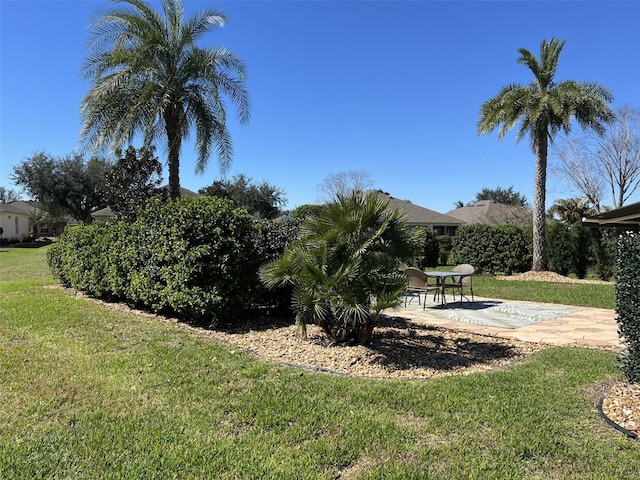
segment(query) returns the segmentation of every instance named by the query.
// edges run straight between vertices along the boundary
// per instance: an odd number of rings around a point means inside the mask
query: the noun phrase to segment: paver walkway
[[[621,344],[617,330],[618,328],[615,311],[611,309],[585,307],[577,306],[578,311],[550,320],[543,321],[522,327],[513,329],[474,324],[429,316],[424,310],[420,315],[413,313],[409,309],[394,312],[395,315],[407,318],[416,323],[425,323],[439,326],[445,328],[469,331],[480,334],[555,345],[575,345],[620,350]],[[488,299],[475,299],[480,301]]]

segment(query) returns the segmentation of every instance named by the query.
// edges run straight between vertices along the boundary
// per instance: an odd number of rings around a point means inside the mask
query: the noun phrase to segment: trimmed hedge
[[[255,251],[254,255],[258,258],[261,265],[280,257],[291,243],[299,237],[302,218],[290,220],[256,220],[253,243]],[[280,312],[285,311],[291,311],[292,285],[286,285],[267,289],[258,279],[256,274],[255,282],[252,286],[253,293],[251,301],[254,308],[267,308],[272,311]]]
[[[514,225],[489,226],[478,224],[461,226],[452,240],[452,249],[451,256],[454,263],[468,263],[474,266],[477,273],[493,274],[500,273],[509,274],[527,271],[531,267],[532,257],[531,243],[524,228]]]
[[[49,252],[49,261],[53,274],[65,284],[97,296],[115,298],[156,312],[171,314],[196,323],[214,325],[231,319],[233,315],[250,304],[252,286],[258,285],[257,271],[261,260],[255,255],[255,224],[244,209],[236,209],[230,201],[211,197],[196,198],[181,198],[169,201],[154,199],[133,224],[95,225],[75,227],[65,231],[60,240]]]
[[[617,320],[619,327],[619,333],[627,346],[626,350],[621,356],[621,368],[628,380],[634,383],[640,383],[640,236],[636,233],[628,233],[620,236],[618,243],[618,253],[616,261],[616,304]]]
[[[419,250],[417,256],[412,261],[412,266],[422,269],[437,267],[440,254],[440,248],[436,231],[434,229],[416,226],[415,229],[420,239]]]

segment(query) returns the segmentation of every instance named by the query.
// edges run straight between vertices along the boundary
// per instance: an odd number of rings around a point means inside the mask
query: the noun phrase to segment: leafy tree
[[[403,215],[399,210],[387,211],[388,203],[381,200],[374,193],[360,194],[354,192],[347,197],[338,196],[334,203],[326,204],[319,216],[307,216],[303,222],[300,239],[287,248],[283,256],[263,266],[260,273],[262,282],[270,288],[288,284],[293,286],[292,305],[296,313],[296,321],[303,331],[308,323],[318,324],[333,343],[355,342],[368,345],[371,341],[375,324],[383,310],[397,305],[404,290],[405,278],[399,270],[401,263],[409,261],[416,252],[419,240],[412,229],[405,224]]]
[[[227,113],[223,98],[228,97],[237,108],[240,123],[244,124],[249,118],[248,95],[244,85],[245,67],[242,60],[225,48],[199,48],[196,43],[206,32],[224,25],[226,18],[223,13],[208,9],[198,13],[185,21],[182,0],[162,0],[162,15],[157,12],[144,0],[121,0],[129,6],[109,9],[93,26],[93,39],[90,53],[83,67],[85,77],[93,83],[81,104],[83,123],[81,135],[85,142],[95,149],[104,146],[120,147],[136,134],[142,134],[146,147],[163,135],[167,140],[170,197],[180,196],[179,166],[181,145],[191,129],[195,129],[197,154],[196,173],[203,173],[215,145],[221,170],[225,171],[232,162],[232,143],[226,123]]]
[[[640,108],[627,105],[616,109],[615,121],[607,126],[602,137],[589,130],[576,138],[564,139],[552,145],[552,151],[558,162],[551,168],[554,174],[566,180],[592,203],[600,213],[604,189],[610,190],[613,208],[620,208],[640,186]]]
[[[270,219],[277,217],[280,213],[286,201],[283,191],[265,181],[259,184],[252,183],[252,179],[242,174],[235,175],[232,181],[216,181],[210,186],[200,189],[199,193],[204,195],[230,199],[238,206],[244,206],[250,214],[261,218]]]
[[[100,190],[104,199],[117,216],[131,220],[135,219],[137,208],[145,206],[152,197],[161,194],[160,185],[162,181],[162,166],[157,157],[154,157],[154,147],[143,147],[137,151],[133,146],[129,146],[123,156],[116,161],[106,174],[105,181]]]
[[[86,162],[79,154],[73,154],[60,158],[56,158],[44,152],[40,152],[24,160],[14,168],[11,178],[14,184],[21,186],[30,196],[40,204],[40,208],[48,213],[50,218],[59,218],[65,215],[69,215],[79,221],[90,223],[92,219],[90,215],[92,211],[107,206],[100,193],[109,165],[106,160],[98,158],[92,158]]]
[[[0,185],[0,204],[12,203],[21,199],[19,193],[12,189],[8,189]]]
[[[584,217],[596,214],[597,211],[586,198],[571,198],[567,199],[560,199],[556,200],[548,212],[553,216],[559,217],[562,222],[571,224],[573,223],[580,222]]]
[[[612,121],[614,114],[607,104],[613,100],[612,92],[597,83],[581,83],[574,81],[557,82],[554,78],[557,72],[559,56],[566,42],[553,38],[550,42],[543,41],[540,48],[540,59],[536,58],[531,52],[523,48],[519,49],[518,63],[528,66],[534,76],[534,81],[526,86],[515,84],[507,85],[494,97],[483,104],[480,109],[480,118],[477,126],[479,135],[490,133],[500,125],[499,140],[503,139],[507,132],[520,121],[520,126],[515,140],[519,141],[526,136],[530,137],[531,147],[536,156],[536,168],[534,186],[533,225],[533,271],[546,270],[546,243],[545,236],[546,208],[545,204],[548,145],[559,131],[570,132],[572,120],[575,118],[582,128],[591,128],[599,134],[604,133],[604,124]]]
[[[302,219],[308,216],[313,215],[319,215],[323,208],[324,208],[322,204],[305,204],[298,206],[292,210],[290,214],[292,219]]]
[[[317,186],[321,202],[331,202],[338,196],[346,197],[353,192],[365,192],[373,187],[373,181],[370,173],[364,170],[349,170],[330,174]]]
[[[493,201],[508,205],[521,206],[527,206],[528,203],[526,197],[520,193],[514,191],[513,186],[510,186],[507,190],[500,187],[494,189],[484,188],[476,194],[476,201],[487,200],[493,200]]]

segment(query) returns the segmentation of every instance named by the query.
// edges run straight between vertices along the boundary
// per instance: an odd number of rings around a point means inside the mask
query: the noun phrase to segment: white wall
[[[29,236],[29,217],[28,215],[4,212],[0,213],[0,226],[3,230],[1,237],[4,240],[17,240],[21,241]]]

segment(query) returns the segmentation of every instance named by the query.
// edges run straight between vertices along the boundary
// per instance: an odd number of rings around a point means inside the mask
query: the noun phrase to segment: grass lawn
[[[525,363],[499,371],[421,381],[378,380],[315,374],[251,358],[234,347],[176,328],[168,323],[105,308],[50,286],[55,282],[46,273],[45,249],[10,249],[0,255],[0,478],[288,479],[450,478],[507,479],[535,478],[630,479],[640,471],[640,446],[604,424],[594,407],[599,384],[619,376],[615,354],[579,348],[549,348],[531,356]],[[479,281],[478,294],[485,294]]]

